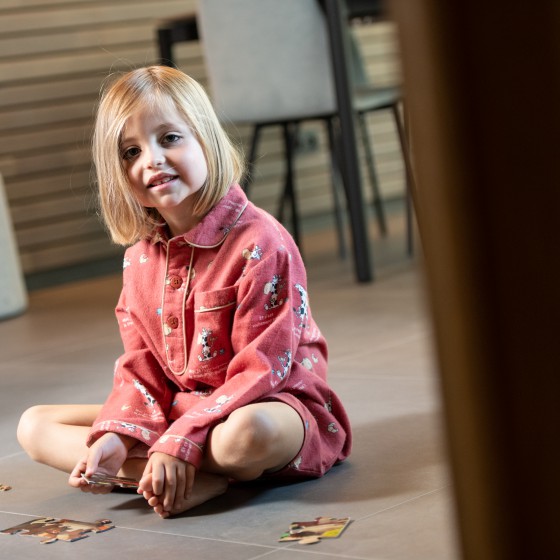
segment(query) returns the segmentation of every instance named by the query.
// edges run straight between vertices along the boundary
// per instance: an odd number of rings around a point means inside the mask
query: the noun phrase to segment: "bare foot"
[[[228,479],[224,476],[199,471],[196,475],[191,495],[188,500],[176,500],[173,508],[169,511],[164,510],[163,505],[159,500],[159,497],[151,492],[143,492],[144,497],[157,514],[164,518],[182,513],[209,500],[225,493],[228,487]]]

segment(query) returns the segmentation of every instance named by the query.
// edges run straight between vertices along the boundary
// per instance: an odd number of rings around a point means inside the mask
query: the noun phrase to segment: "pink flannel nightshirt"
[[[335,463],[346,458],[350,452],[351,436],[349,421],[340,401],[326,383],[327,350],[325,341],[311,315],[306,287],[306,274],[299,252],[291,237],[275,219],[249,202],[239,185],[233,185],[223,199],[191,231],[168,240],[162,232],[127,249],[124,259],[123,287],[116,311],[125,352],[116,362],[113,388],[92,428],[88,441],[88,446],[107,431],[135,437],[139,442],[131,452],[131,456],[146,456],[146,452],[163,452],[200,467],[208,432],[237,408],[255,402],[273,400],[286,402],[298,411],[306,428],[305,442],[299,454],[286,469],[292,475],[321,476]]]

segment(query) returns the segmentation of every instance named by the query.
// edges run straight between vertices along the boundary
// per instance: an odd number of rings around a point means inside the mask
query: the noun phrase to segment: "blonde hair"
[[[129,184],[121,152],[121,139],[127,119],[141,107],[161,107],[171,103],[184,118],[201,146],[207,163],[208,173],[204,186],[196,193],[195,215],[203,216],[225,195],[232,184],[240,181],[243,171],[242,156],[221,126],[205,91],[197,82],[179,70],[163,66],[151,66],[133,70],[121,76],[105,90],[99,103],[93,137],[93,160],[97,177],[101,213],[113,241],[118,244],[127,245],[150,236],[158,225],[163,221],[156,209],[143,207],[136,199]]]

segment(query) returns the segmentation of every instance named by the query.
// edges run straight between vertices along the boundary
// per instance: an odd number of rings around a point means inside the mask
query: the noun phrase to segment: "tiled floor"
[[[299,559],[454,560],[457,556],[449,475],[442,443],[440,403],[430,348],[430,330],[422,295],[421,265],[406,258],[399,214],[392,219],[390,238],[375,241],[376,282],[362,286],[355,283],[351,263],[337,260],[334,239],[330,233],[309,234],[305,239],[313,312],[330,343],[331,359],[330,381],[347,406],[354,427],[355,441],[353,456],[320,480],[279,487],[248,485],[231,488],[228,494],[175,519],[161,520],[136,495],[123,493],[95,496],[80,493],[66,485],[66,475],[34,463],[20,450],[15,434],[18,417],[25,408],[36,403],[101,402],[110,388],[113,362],[120,349],[113,311],[121,278],[111,276],[61,286],[31,293],[29,312],[20,317],[0,322],[0,442],[0,484],[10,485],[12,490],[0,493],[0,530],[43,516],[91,521],[108,517],[117,528],[73,543],[40,544],[38,539],[0,534],[0,559],[101,558],[155,558],[200,560]],[[342,537],[307,546],[276,541],[291,521],[313,519],[318,516],[350,516],[353,521]]]

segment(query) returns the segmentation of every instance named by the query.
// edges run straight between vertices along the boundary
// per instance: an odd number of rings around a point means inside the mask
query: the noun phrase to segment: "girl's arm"
[[[115,364],[112,390],[92,428],[87,442],[90,446],[105,433],[110,432],[133,439],[149,448],[168,427],[167,417],[173,393],[168,384],[167,379],[149,344],[147,336],[143,331],[141,319],[132,316],[127,303],[126,280],[133,281],[125,276],[125,282],[115,311],[124,348],[124,352]],[[144,455],[148,448],[144,447]]]

